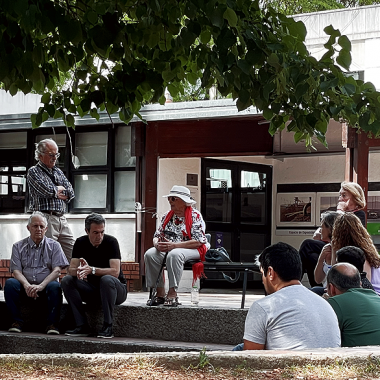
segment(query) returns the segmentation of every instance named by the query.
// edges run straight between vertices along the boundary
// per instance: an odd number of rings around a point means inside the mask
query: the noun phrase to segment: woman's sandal
[[[178,301],[178,297],[171,298],[167,297],[166,298],[163,306],[170,307],[178,307],[176,306],[181,305]]]
[[[165,297],[162,297],[156,296],[152,298],[154,299],[153,300],[151,304],[151,299],[148,300],[146,304],[148,306],[159,306],[164,304],[166,300]]]

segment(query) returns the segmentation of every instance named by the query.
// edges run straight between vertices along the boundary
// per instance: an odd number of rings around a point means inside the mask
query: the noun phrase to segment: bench
[[[203,261],[205,271],[228,272],[233,272],[244,273],[243,282],[243,288],[241,305],[241,309],[244,309],[245,301],[246,290],[247,286],[248,272],[258,273],[261,274],[259,266],[254,262],[211,262]],[[184,264],[184,269],[192,269],[192,265],[196,263],[196,261],[189,261]]]

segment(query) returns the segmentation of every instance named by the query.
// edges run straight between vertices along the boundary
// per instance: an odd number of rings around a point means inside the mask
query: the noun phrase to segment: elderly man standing
[[[12,316],[14,322],[9,330],[11,332],[22,332],[23,322],[20,310],[21,303],[40,301],[47,303],[48,308],[47,325],[46,334],[60,334],[57,325],[59,320],[62,301],[62,293],[58,278],[62,269],[67,267],[69,263],[65,256],[59,243],[45,236],[47,228],[47,221],[43,213],[37,211],[30,216],[27,228],[30,232],[30,236],[14,244],[12,249],[11,264],[10,269],[14,277],[7,280],[4,289],[4,294],[6,303],[11,312]]]
[[[100,338],[113,338],[113,331],[112,327],[114,306],[123,303],[127,297],[127,289],[126,282],[121,267],[121,256],[118,242],[116,238],[110,235],[105,234],[105,220],[101,214],[92,213],[85,218],[85,231],[88,234],[77,239],[74,245],[72,258],[68,271],[68,275],[63,278],[62,283],[62,287],[66,299],[72,310],[76,324],[76,328],[66,331],[66,335],[73,336],[86,336],[90,335],[90,331],[85,314],[85,310],[82,301],[86,302],[86,304],[101,305],[103,310],[104,318],[103,328],[96,336]]]
[[[58,152],[58,145],[51,139],[45,139],[36,144],[35,158],[39,162],[28,170],[27,179],[29,188],[30,202],[30,209],[33,211],[40,211],[44,213],[48,221],[48,228],[46,236],[58,241],[61,245],[64,252],[68,260],[71,260],[72,249],[75,241],[64,214],[66,211],[66,206],[74,197],[74,192],[70,183],[60,169],[55,166],[56,162],[60,155]]]

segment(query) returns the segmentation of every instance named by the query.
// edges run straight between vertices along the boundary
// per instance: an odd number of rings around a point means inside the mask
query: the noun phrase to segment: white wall
[[[106,233],[115,236],[118,240],[120,246],[122,261],[135,262],[135,215],[104,215],[106,222]],[[18,241],[29,235],[26,227],[29,216],[27,213],[23,215],[0,215],[0,259],[10,259],[13,243]],[[87,215],[73,215],[67,214],[66,216],[73,233],[75,239],[85,234],[84,225],[84,220]]]
[[[18,92],[13,98],[9,93],[4,90],[0,89],[0,115],[16,114],[29,113],[36,113],[41,104],[40,102],[41,96],[34,94],[29,94],[25,95],[21,92]]]
[[[200,182],[201,162],[199,158],[163,158],[159,160],[158,186],[157,213],[159,221],[165,212],[169,210],[167,198],[163,198],[163,196],[169,194],[171,188],[175,185],[185,186],[189,188],[192,196],[196,200],[197,204],[194,206],[200,209],[200,201],[201,197],[200,188]],[[198,186],[189,186],[186,184],[187,174],[198,174]]]

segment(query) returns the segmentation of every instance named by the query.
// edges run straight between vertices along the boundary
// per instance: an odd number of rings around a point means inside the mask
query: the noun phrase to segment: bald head
[[[328,285],[331,284],[342,293],[343,293],[352,288],[361,288],[361,283],[360,274],[357,268],[351,264],[347,263],[338,263],[333,266],[328,272],[327,277],[327,281]]]

